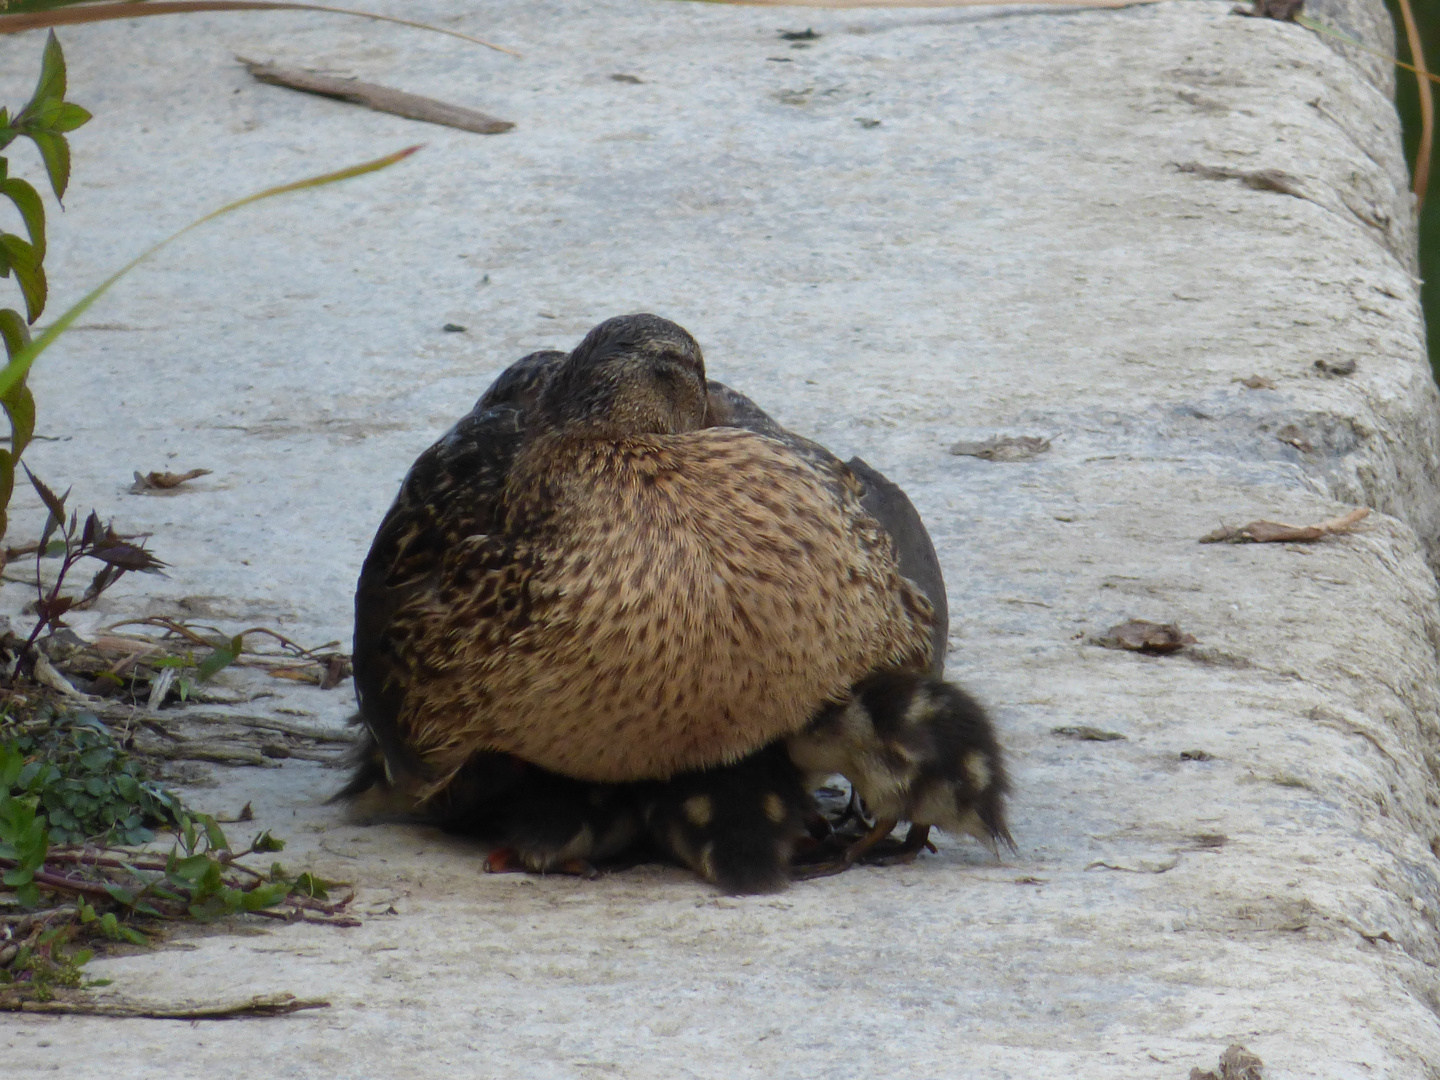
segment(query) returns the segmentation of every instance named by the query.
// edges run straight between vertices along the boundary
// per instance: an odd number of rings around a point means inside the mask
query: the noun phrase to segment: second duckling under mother
[[[710,426],[702,351],[685,330],[652,314],[614,318],[595,328],[551,373],[516,431],[492,505],[458,515],[442,511],[386,540],[384,524],[366,568],[384,610],[355,648],[362,715],[383,744],[398,741],[424,780],[420,795],[440,790],[477,751],[499,750],[566,776],[601,781],[664,779],[681,771],[730,762],[803,726],[822,702],[841,699],[856,680],[877,669],[924,671],[931,666],[935,613],[919,587],[901,575],[891,538],[861,505],[862,487],[849,469],[827,455],[805,453],[804,446],[741,428]]]

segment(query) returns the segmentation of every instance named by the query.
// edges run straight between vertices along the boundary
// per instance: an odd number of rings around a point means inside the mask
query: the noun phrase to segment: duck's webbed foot
[[[881,819],[868,832],[845,848],[839,856],[826,858],[827,852],[817,849],[795,865],[791,875],[797,880],[805,880],[842,873],[856,865],[890,866],[913,862],[922,850],[937,851],[934,845],[929,839],[930,825],[911,824],[904,841],[890,841],[889,836],[898,823],[896,819]]]
[[[556,863],[543,852],[522,853],[519,849],[509,846],[498,846],[489,852],[483,865],[486,873],[532,873],[568,875],[593,880],[601,876],[601,871],[586,859],[575,858]]]
[[[731,894],[775,892],[788,886],[790,863],[798,840],[804,836],[811,801],[782,743],[763,749],[732,765],[680,774],[642,789],[643,821],[653,841],[663,853],[694,869],[701,877]]]
[[[929,850],[932,854],[937,852],[935,845],[929,839],[930,825],[911,824],[904,840],[899,842],[887,840],[876,844],[857,861],[869,865],[886,866],[907,864],[915,861],[922,850]]]
[[[858,863],[871,861],[868,856],[871,851],[887,839],[898,823],[895,818],[880,818],[868,831],[845,847],[835,856],[832,844],[829,850],[818,847],[792,868],[792,877],[797,880],[805,880],[842,873]]]

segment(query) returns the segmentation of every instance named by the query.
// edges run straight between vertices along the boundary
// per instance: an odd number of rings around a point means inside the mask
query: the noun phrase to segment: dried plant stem
[[[349,15],[440,33],[518,57],[514,51],[464,33],[397,17],[324,5],[304,3],[269,2],[265,0],[149,0],[145,2],[86,4],[73,8],[29,14],[0,15],[0,33],[14,33],[24,30],[157,15],[214,11],[267,10],[297,10]]]
[[[1293,18],[1296,23],[1324,36],[1327,36],[1380,58],[1417,75],[1421,80],[1431,82],[1440,82],[1440,76],[1407,63],[1384,51],[1367,45],[1335,30],[1316,20],[1302,14],[1298,14]]]
[[[1041,7],[1120,8],[1164,2],[1164,0],[700,0],[698,2],[728,4],[742,6],[778,6],[835,9],[866,8],[929,8],[1019,6]]]
[[[1414,167],[1413,186],[1418,214],[1426,197],[1433,143],[1434,123],[1434,98],[1424,54],[1423,43],[1409,0],[1397,0],[1405,27],[1407,41],[1417,77],[1421,114],[1421,134]]]
[[[11,1001],[0,999],[0,1011],[131,1018],[190,1020],[221,1020],[252,1017],[264,1017],[285,1015],[296,1011],[330,1007],[330,1001],[296,999],[292,994],[259,996],[243,1001],[205,1005],[156,1006],[120,1001]]]

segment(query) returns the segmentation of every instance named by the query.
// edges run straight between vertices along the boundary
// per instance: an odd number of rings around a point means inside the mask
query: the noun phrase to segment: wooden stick
[[[479,111],[370,83],[256,62],[237,56],[253,77],[262,82],[355,103],[378,111],[482,134],[496,134],[511,130],[516,125]]]
[[[190,1020],[223,1020],[240,1018],[280,1016],[302,1010],[330,1007],[330,1001],[298,999],[289,994],[259,995],[244,1001],[198,1005],[157,1006],[123,1001],[10,1001],[0,998],[0,1011],[133,1018]]]

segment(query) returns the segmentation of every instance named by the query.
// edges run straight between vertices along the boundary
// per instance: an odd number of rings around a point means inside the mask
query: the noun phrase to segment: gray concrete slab
[[[376,4],[514,45],[521,60],[418,34],[318,16],[204,16],[67,30],[73,96],[98,117],[75,137],[75,179],[49,257],[57,309],[154,238],[246,191],[425,141],[427,150],[391,172],[244,213],[182,242],[121,286],[36,368],[41,433],[31,466],[127,527],[150,529],[172,576],[124,583],[81,628],[145,612],[197,615],[236,630],[262,621],[310,641],[345,637],[358,561],[407,464],[509,360],[538,347],[568,347],[604,316],[645,308],[682,322],[703,344],[712,373],[843,455],[859,453],[906,485],[931,527],[948,577],[953,624],[949,672],[993,706],[1013,763],[1018,856],[998,863],[964,840],[911,867],[804,883],[777,897],[719,898],[682,872],[649,867],[595,882],[483,876],[475,848],[419,829],[354,826],[320,802],[339,778],[311,763],[228,774],[201,798],[213,805],[253,801],[261,824],[292,838],[287,856],[359,882],[362,928],[234,930],[94,966],[132,996],[166,1000],[283,991],[332,999],[329,1011],[235,1025],[0,1019],[6,1075],[218,1076],[773,1077],[1178,1077],[1242,1041],[1280,1078],[1440,1077],[1437,816],[1437,393],[1423,358],[1409,195],[1383,66],[1290,25],[1231,17],[1229,3],[1190,0],[1118,11],[764,9],[637,0]],[[451,133],[250,82],[234,54],[336,70],[480,108],[518,123],[502,137]],[[1376,509],[1362,533],[1314,545],[1200,546],[1219,522],[1320,520],[1359,503]],[[1164,660],[1102,650],[1086,638],[1129,616],[1180,622],[1201,644]],[[1054,448],[1029,463],[995,463],[947,454],[952,441],[997,433],[1045,434]],[[24,100],[41,38],[0,40],[0,97]],[[169,498],[127,496],[132,469],[214,468],[214,475]],[[1333,0],[1320,14],[1361,34],[1386,26],[1378,0]],[[292,691],[285,701],[339,724],[347,692]],[[1123,732],[1125,741],[1076,743],[1052,731],[1076,723]],[[20,496],[16,533],[39,527],[36,501]],[[799,50],[776,33],[809,27],[823,36]],[[1355,375],[1326,377],[1314,362],[1351,360]],[[1276,437],[1293,423],[1311,452]]]

